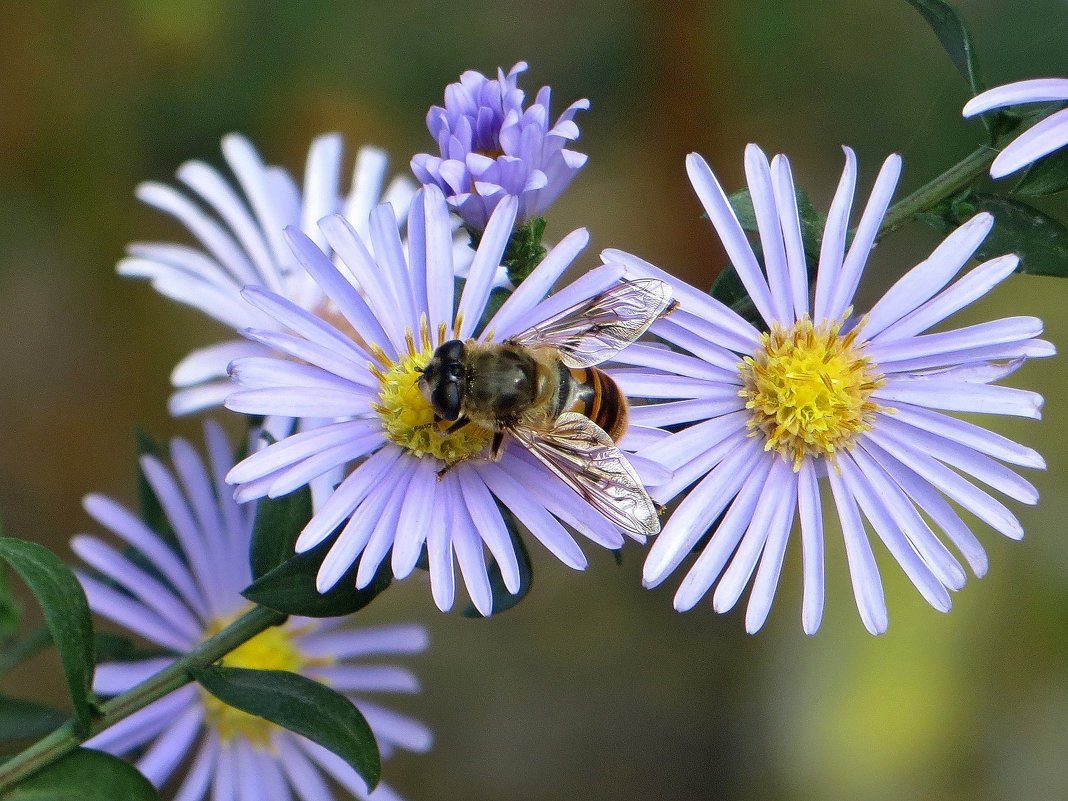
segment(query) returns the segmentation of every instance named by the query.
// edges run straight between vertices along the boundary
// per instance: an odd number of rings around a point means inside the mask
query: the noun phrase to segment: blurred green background
[[[134,502],[132,428],[199,438],[199,422],[166,417],[169,370],[190,349],[222,338],[202,317],[114,274],[113,267],[129,240],[187,239],[177,224],[135,202],[132,189],[145,178],[166,180],[189,157],[221,164],[218,141],[227,131],[245,131],[270,160],[300,172],[309,140],[327,130],[390,149],[401,172],[414,152],[431,149],[424,113],[461,71],[530,61],[523,88],[552,84],[557,107],[583,96],[594,106],[579,119],[589,164],[551,213],[550,238],[587,225],[594,239],[583,266],[603,247],[623,247],[706,286],[724,261],[682,171],[685,152],[700,150],[732,191],[742,185],[742,147],[750,141],[790,154],[797,179],[825,209],[848,143],[858,150],[864,192],[887,152],[905,155],[901,196],[969,153],[982,137],[981,125],[959,118],[967,91],[929,29],[903,0],[644,2],[315,2],[294,3],[128,0],[104,3],[6,3],[0,43],[0,508],[8,533],[45,542],[67,557],[66,539],[89,525],[79,500],[89,490]],[[1042,449],[1051,469],[1035,478],[1044,496],[1039,508],[1019,510],[1029,535],[1019,544],[983,529],[991,573],[966,587],[947,617],[928,608],[884,552],[879,552],[890,606],[890,632],[877,640],[865,634],[855,610],[838,540],[829,541],[828,610],[817,638],[800,633],[799,555],[791,550],[776,607],[759,636],[745,636],[741,612],[719,617],[705,604],[683,616],[670,609],[676,580],[651,593],[640,588],[641,549],[629,546],[622,566],[590,546],[590,570],[575,575],[535,548],[536,589],[520,607],[488,622],[437,613],[422,575],[403,582],[366,611],[367,621],[423,620],[433,629],[433,652],[413,660],[425,692],[398,704],[429,722],[438,735],[434,752],[387,762],[385,777],[409,799],[813,799],[1064,799],[1068,795],[1068,500],[1059,491],[1067,464],[1064,370],[1059,359],[1028,365],[1011,380],[1047,396],[1046,420],[995,422],[996,430]],[[957,4],[969,21],[989,83],[1065,73],[1068,9],[1063,0],[976,0]],[[1012,314],[1039,314],[1062,350],[1068,341],[1068,282],[1020,276],[959,317],[962,323]],[[935,236],[912,226],[879,247],[867,285],[869,296],[925,254]],[[7,679],[4,690],[65,703],[55,656],[46,654]],[[1053,201],[1048,208],[1068,220],[1068,203]]]

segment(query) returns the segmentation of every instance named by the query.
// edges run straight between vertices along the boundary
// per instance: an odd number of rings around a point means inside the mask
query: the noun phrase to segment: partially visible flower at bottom
[[[646,586],[658,586],[698,547],[700,551],[674,597],[675,609],[690,610],[716,584],[712,604],[719,613],[732,609],[753,579],[745,622],[750,633],[762,627],[773,601],[794,518],[799,518],[804,584],[802,625],[810,635],[820,627],[824,602],[825,529],[819,484],[828,484],[836,506],[857,605],[865,628],[878,635],[888,627],[884,592],[862,514],[925,600],[942,612],[951,608],[950,591],[963,588],[966,572],[937,529],[978,576],[987,571],[986,551],[944,495],[1007,537],[1022,538],[1023,528],[1008,508],[965,475],[1025,504],[1038,502],[1037,489],[1002,463],[1040,469],[1046,465],[1039,453],[944,411],[1039,417],[1043,398],[1034,392],[995,385],[1029,358],[1053,355],[1053,345],[1037,338],[1043,323],[1035,317],[1011,317],[935,333],[925,333],[1011,276],[1019,261],[1013,254],[989,260],[953,281],[991,230],[993,217],[980,213],[947,237],[928,258],[910,270],[864,315],[853,312],[854,296],[899,175],[900,157],[887,158],[847,249],[857,164],[851,150],[827,219],[812,299],[792,176],[785,156],[769,161],[756,145],[749,145],[744,161],[765,260],[762,267],[714,174],[697,153],[686,158],[690,179],[750,297],[770,330],[763,333],[722,304],[629,254],[606,250],[603,259],[672,283],[681,308],[650,330],[687,354],[633,345],[616,359],[645,369],[621,371],[615,378],[628,394],[669,401],[632,409],[632,420],[644,426],[688,426],[638,453],[675,471],[673,478],[650,493],[664,503],[691,487],[649,550],[642,577]],[[702,539],[722,514],[706,543]]]
[[[1061,109],[1039,121],[1011,142],[994,160],[990,169],[991,177],[1002,178],[1033,163],[1068,144],[1068,109]],[[1024,104],[1034,103],[1068,101],[1068,78],[1046,78],[1020,81],[993,88],[976,96],[966,103],[962,110],[963,117],[972,117],[995,109]]]
[[[142,468],[173,529],[178,545],[177,551],[128,510],[104,496],[88,495],[83,502],[88,513],[138,554],[137,559],[91,535],[73,537],[72,550],[96,571],[78,574],[93,611],[166,650],[181,654],[224,627],[249,607],[239,592],[251,582],[248,554],[255,504],[237,505],[223,477],[233,464],[232,450],[220,428],[210,421],[205,427],[210,468],[187,441],[175,439],[170,446],[174,472],[153,456],[142,457]],[[369,797],[364,780],[338,756],[306,738],[228,706],[194,684],[187,685],[140,710],[88,741],[86,745],[118,755],[138,754],[136,766],[157,788],[168,782],[184,759],[191,757],[188,773],[177,782],[176,801],[198,801],[205,798],[333,799],[327,776],[361,800]],[[366,699],[366,694],[418,692],[418,680],[407,668],[364,660],[424,651],[429,643],[424,627],[412,625],[349,628],[343,618],[323,620],[292,617],[283,625],[264,631],[223,658],[224,666],[294,671],[325,684],[351,699],[371,725],[384,759],[397,748],[424,753],[431,746],[432,735],[422,723]],[[104,696],[121,694],[174,662],[172,656],[99,664],[93,690]],[[369,798],[385,801],[400,798],[388,785],[379,784]]]

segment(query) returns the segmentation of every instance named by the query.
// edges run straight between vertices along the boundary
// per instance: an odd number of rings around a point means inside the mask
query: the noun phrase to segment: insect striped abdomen
[[[588,368],[570,368],[569,372],[576,390],[572,396],[575,400],[567,411],[573,411],[583,414],[595,423],[614,440],[620,440],[627,429],[628,413],[628,406],[626,398],[616,382],[603,371],[594,367]]]

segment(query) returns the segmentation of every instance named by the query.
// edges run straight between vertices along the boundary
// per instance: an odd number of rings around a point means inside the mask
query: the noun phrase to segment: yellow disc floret
[[[433,352],[432,347],[425,347],[421,352],[404,355],[394,364],[381,353],[379,357],[387,369],[371,368],[381,382],[380,403],[375,407],[381,417],[386,435],[393,442],[405,448],[418,457],[431,457],[450,465],[476,455],[485,450],[492,437],[492,432],[478,425],[470,424],[450,434],[446,433],[449,422],[435,422],[434,409],[420,391],[419,384],[423,369],[429,362]],[[410,350],[414,351],[413,343],[409,337]],[[424,343],[430,339],[424,334]]]
[[[841,336],[842,321],[815,324],[805,316],[789,329],[773,326],[772,331],[762,335],[762,347],[754,356],[745,358],[740,368],[744,388],[740,393],[752,415],[748,425],[754,436],[764,436],[766,450],[776,450],[792,461],[794,469],[798,471],[805,456],[834,458],[838,451],[851,449],[857,435],[870,429],[875,413],[880,407],[870,400],[871,393],[883,383],[883,378],[856,346],[859,326]]]
[[[283,626],[267,629],[241,645],[223,657],[219,662],[222,666],[262,670],[277,670],[296,672],[311,665],[324,665],[330,661],[319,658],[307,658],[301,654],[293,639],[294,634],[301,632],[292,626]],[[228,742],[240,735],[256,747],[265,748],[269,746],[271,733],[276,725],[264,719],[229,706],[202,688],[201,692],[207,722],[218,732],[223,742]],[[232,620],[218,620],[205,635],[211,636],[222,630]]]

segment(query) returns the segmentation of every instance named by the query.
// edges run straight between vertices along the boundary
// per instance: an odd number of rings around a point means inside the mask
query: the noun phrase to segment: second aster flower
[[[994,218],[980,213],[945,239],[928,258],[910,270],[864,315],[853,312],[854,296],[897,181],[902,161],[895,155],[886,160],[847,249],[857,165],[851,149],[824,231],[812,297],[792,176],[785,156],[771,161],[753,144],[746,151],[745,167],[765,261],[762,267],[715,176],[697,153],[686,159],[690,179],[768,331],[762,333],[718,301],[676,281],[680,310],[650,329],[682,353],[635,345],[620,354],[619,361],[640,367],[615,376],[629,394],[671,401],[634,408],[632,418],[645,426],[689,426],[640,452],[675,471],[672,479],[652,492],[663,503],[690,488],[649,551],[642,576],[647,587],[661,584],[697,547],[700,551],[674,597],[676,610],[691,609],[716,584],[712,606],[721,613],[733,608],[752,579],[745,626],[751,633],[762,627],[771,607],[795,516],[799,519],[804,582],[802,621],[805,632],[814,634],[823,618],[825,526],[819,484],[827,483],[836,506],[857,605],[867,630],[879,634],[888,627],[884,592],[862,515],[922,595],[933,607],[946,612],[967,575],[945,538],[980,577],[988,568],[985,550],[946,497],[1009,538],[1023,537],[1023,527],[1005,505],[964,475],[1024,503],[1037,502],[1033,485],[1001,463],[1041,469],[1045,464],[1038,452],[945,412],[983,413],[1039,418],[1042,398],[1034,392],[995,385],[1029,358],[1052,355],[1053,346],[1037,338],[1043,323],[1034,317],[1012,317],[936,333],[926,333],[1009,277],[1019,262],[1013,254],[992,259],[954,280],[990,231]],[[670,280],[662,271],[628,254],[607,250],[606,261],[627,263],[635,272]]]
[[[580,135],[573,116],[590,105],[587,100],[576,101],[553,123],[550,117],[550,88],[543,87],[530,107],[523,107],[524,93],[517,87],[518,77],[528,66],[520,61],[506,75],[501,70],[494,81],[473,70],[461,74],[459,82],[447,86],[444,107],[432,106],[427,117],[427,127],[439,146],[439,156],[423,153],[412,158],[412,169],[420,183],[438,186],[471,231],[482,232],[493,210],[502,199],[511,195],[519,199],[518,224],[540,217],[569,184],[588,158],[567,146]]]
[[[566,525],[606,548],[620,548],[624,534],[515,442],[506,445],[499,462],[485,458],[493,433],[473,424],[450,433],[436,425],[434,410],[419,388],[419,380],[434,351],[448,340],[500,341],[616,284],[627,271],[619,265],[603,266],[547,299],[543,297],[589,240],[583,229],[566,236],[492,315],[486,315],[492,282],[514,224],[519,201],[505,198],[492,213],[459,298],[455,297],[447,206],[441,191],[430,185],[416,195],[408,222],[408,253],[404,253],[391,208],[382,205],[372,215],[368,244],[339,216],[321,221],[326,239],[365,292],[366,300],[333,262],[297,229],[286,231],[297,258],[336,306],[344,324],[334,326],[261,287],[245,289],[246,298],[293,333],[253,329],[248,336],[290,356],[292,360],[251,358],[236,360],[230,369],[240,388],[225,401],[228,408],[250,414],[281,414],[338,420],[315,430],[294,434],[250,456],[228,474],[241,499],[283,495],[336,467],[346,475],[303,530],[296,549],[306,551],[340,530],[318,572],[317,585],[322,592],[337,584],[357,559],[356,586],[366,586],[389,553],[393,574],[402,579],[415,569],[425,545],[434,597],[440,609],[449,610],[454,599],[453,559],[457,561],[476,609],[488,616],[493,607],[484,546],[499,566],[505,587],[513,594],[520,590],[520,568],[505,520],[506,511],[568,566],[583,570],[587,560]],[[630,448],[655,440],[661,432],[631,426],[625,440]]]

